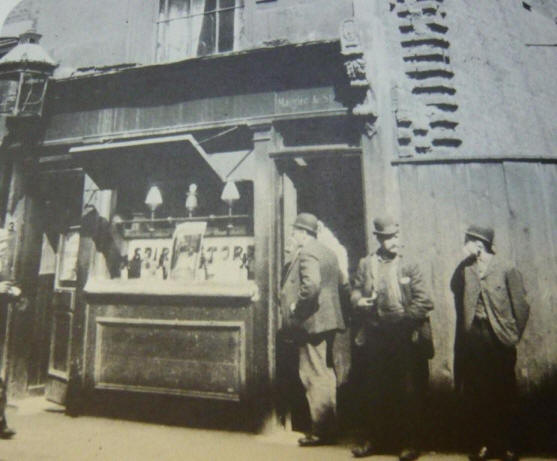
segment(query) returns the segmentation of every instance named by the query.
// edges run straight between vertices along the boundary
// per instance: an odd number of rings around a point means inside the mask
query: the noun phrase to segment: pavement
[[[337,461],[353,459],[347,445],[305,448],[297,447],[299,434],[275,427],[263,435],[179,427],[90,416],[81,416],[74,418],[65,415],[63,408],[40,397],[33,397],[9,403],[7,412],[8,424],[18,432],[12,440],[0,440],[0,461],[34,461],[38,460],[75,461],[135,461],[152,460],[161,461],[172,460],[195,461],[276,461]],[[464,461],[469,459],[462,454],[428,453],[419,458],[424,461]],[[382,455],[365,458],[374,461],[393,461],[398,457]],[[557,458],[521,458],[525,461]]]

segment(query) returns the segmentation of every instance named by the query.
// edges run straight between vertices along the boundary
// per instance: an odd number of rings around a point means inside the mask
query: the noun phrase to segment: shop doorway
[[[351,275],[356,268],[359,260],[366,252],[365,226],[361,160],[360,155],[332,155],[297,157],[277,161],[281,179],[281,241],[282,251],[291,231],[291,226],[297,214],[301,212],[308,212],[316,215],[346,250],[348,258],[348,270]]]
[[[280,178],[280,214],[278,235],[280,235],[280,268],[284,268],[286,243],[291,233],[291,228],[297,214],[301,212],[307,212],[315,214],[334,238],[345,250],[344,262],[339,261],[341,267],[351,276],[356,269],[359,259],[366,253],[365,221],[361,162],[361,155],[320,155],[276,160]],[[298,348],[278,331],[276,345],[276,376],[278,393],[277,404],[277,411],[284,423],[290,418],[292,430],[300,432],[308,432],[311,424],[304,390],[298,376]],[[341,426],[344,426],[342,413],[346,403],[347,387],[350,359],[343,370],[337,370],[337,377],[343,385],[339,389],[337,404]],[[338,345],[343,348],[346,357],[350,357],[350,331],[347,329]],[[348,321],[349,300],[346,293],[341,297],[346,320]],[[323,243],[329,247],[327,240],[323,239]],[[282,281],[277,280],[278,290]]]

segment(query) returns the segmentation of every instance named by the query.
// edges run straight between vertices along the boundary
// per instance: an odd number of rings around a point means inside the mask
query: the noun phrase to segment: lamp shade
[[[152,209],[155,209],[163,203],[162,196],[160,190],[157,186],[152,186],[149,190],[144,203]]]
[[[227,181],[223,189],[221,196],[221,200],[229,204],[229,205],[238,200],[239,200],[240,196],[239,192],[236,185],[234,181]]]

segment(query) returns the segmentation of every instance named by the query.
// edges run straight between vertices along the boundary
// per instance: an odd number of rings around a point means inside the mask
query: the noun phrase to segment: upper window
[[[175,60],[234,50],[236,45],[239,27],[239,17],[243,0],[160,0],[157,37],[157,61]]]

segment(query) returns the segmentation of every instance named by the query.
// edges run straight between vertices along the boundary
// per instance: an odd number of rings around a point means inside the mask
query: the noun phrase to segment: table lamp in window
[[[163,203],[162,196],[160,190],[156,185],[152,185],[148,192],[145,200],[145,204],[150,208],[151,212],[151,220],[154,220],[155,216],[155,210]]]
[[[224,187],[223,191],[221,195],[221,200],[228,204],[228,215],[231,216],[232,214],[232,209],[233,205],[236,201],[240,199],[240,195],[236,185],[234,181],[227,181]]]

